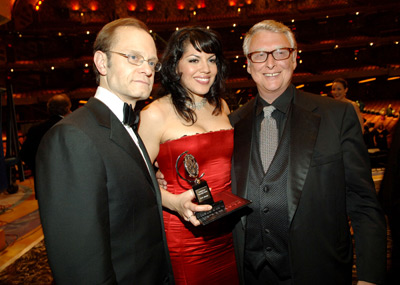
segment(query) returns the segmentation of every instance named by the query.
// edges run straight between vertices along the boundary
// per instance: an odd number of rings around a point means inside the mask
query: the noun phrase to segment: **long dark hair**
[[[222,108],[221,99],[221,94],[225,89],[225,81],[227,74],[227,65],[222,50],[222,46],[219,35],[214,31],[200,27],[185,27],[174,32],[169,40],[162,59],[162,68],[160,72],[162,87],[159,96],[162,97],[171,93],[172,102],[178,114],[186,121],[194,124],[197,120],[195,112],[186,105],[186,102],[194,103],[185,89],[180,83],[181,75],[177,73],[177,66],[187,46],[191,44],[197,51],[206,53],[215,54],[217,67],[218,71],[214,82],[205,97],[210,104],[215,105],[215,109],[213,110],[213,114],[219,114]]]

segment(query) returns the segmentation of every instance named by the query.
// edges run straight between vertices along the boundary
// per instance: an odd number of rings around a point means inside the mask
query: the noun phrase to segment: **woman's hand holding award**
[[[213,197],[210,188],[205,180],[201,179],[206,173],[202,173],[199,177],[199,166],[194,156],[185,151],[178,156],[175,167],[180,178],[190,183],[194,192],[198,204],[208,204],[212,206],[211,211],[199,212],[194,213],[202,225],[205,225],[224,216],[233,211],[243,207],[252,202],[235,195],[230,192],[222,192],[217,194]],[[191,179],[184,178],[179,171],[179,163],[183,157],[183,164],[186,172]],[[220,198],[216,203],[213,199],[216,198]]]

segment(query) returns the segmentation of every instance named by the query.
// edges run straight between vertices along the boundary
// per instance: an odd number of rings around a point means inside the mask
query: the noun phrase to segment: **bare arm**
[[[165,124],[162,123],[166,121],[165,120],[164,115],[161,108],[154,102],[143,109],[140,114],[140,123],[138,132],[145,145],[146,149],[152,162],[153,164],[159,152],[159,146],[161,142],[161,138],[164,132],[165,128]]]
[[[166,124],[165,123],[167,119],[160,103],[158,102],[154,102],[142,110],[139,130],[139,134],[143,141],[149,154],[150,158],[153,163],[158,155],[162,136],[166,128]],[[194,215],[195,212],[212,210],[210,205],[198,205],[192,202],[195,196],[192,190],[183,193],[178,195],[170,193],[166,189],[166,182],[162,176],[163,181],[160,185],[162,200],[162,206],[178,213],[182,218],[196,226],[201,225]],[[157,174],[158,181],[160,181],[160,175]]]
[[[230,113],[230,110],[228,105],[224,99],[220,99],[222,100],[222,112],[226,114],[227,115],[231,114]]]

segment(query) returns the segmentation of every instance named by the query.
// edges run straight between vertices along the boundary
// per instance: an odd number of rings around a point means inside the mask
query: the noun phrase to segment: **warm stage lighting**
[[[207,7],[206,6],[205,0],[198,0],[197,3],[197,8],[199,9]]]
[[[129,11],[135,11],[137,7],[137,3],[135,2],[129,2],[131,3],[127,3],[127,7]]]
[[[79,2],[74,2],[72,3],[71,4],[72,10],[75,11],[79,11],[80,7]]]
[[[97,11],[98,9],[98,3],[95,1],[94,1],[90,3],[90,10],[93,11]]]
[[[153,1],[146,1],[146,7],[147,11],[152,11],[154,10],[154,6],[155,6]]]
[[[177,4],[177,9],[180,10],[184,10],[185,8],[185,1],[183,0],[178,0],[176,4]]]
[[[377,79],[375,78],[368,78],[370,79],[361,80],[357,83],[361,84],[369,82],[374,81]]]

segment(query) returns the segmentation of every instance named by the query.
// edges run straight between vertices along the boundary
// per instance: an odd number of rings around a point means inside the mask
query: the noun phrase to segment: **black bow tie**
[[[130,126],[132,129],[136,131],[137,130],[140,119],[139,113],[141,112],[139,111],[135,111],[132,109],[132,105],[125,103],[124,104],[123,111],[124,113],[123,124]]]

